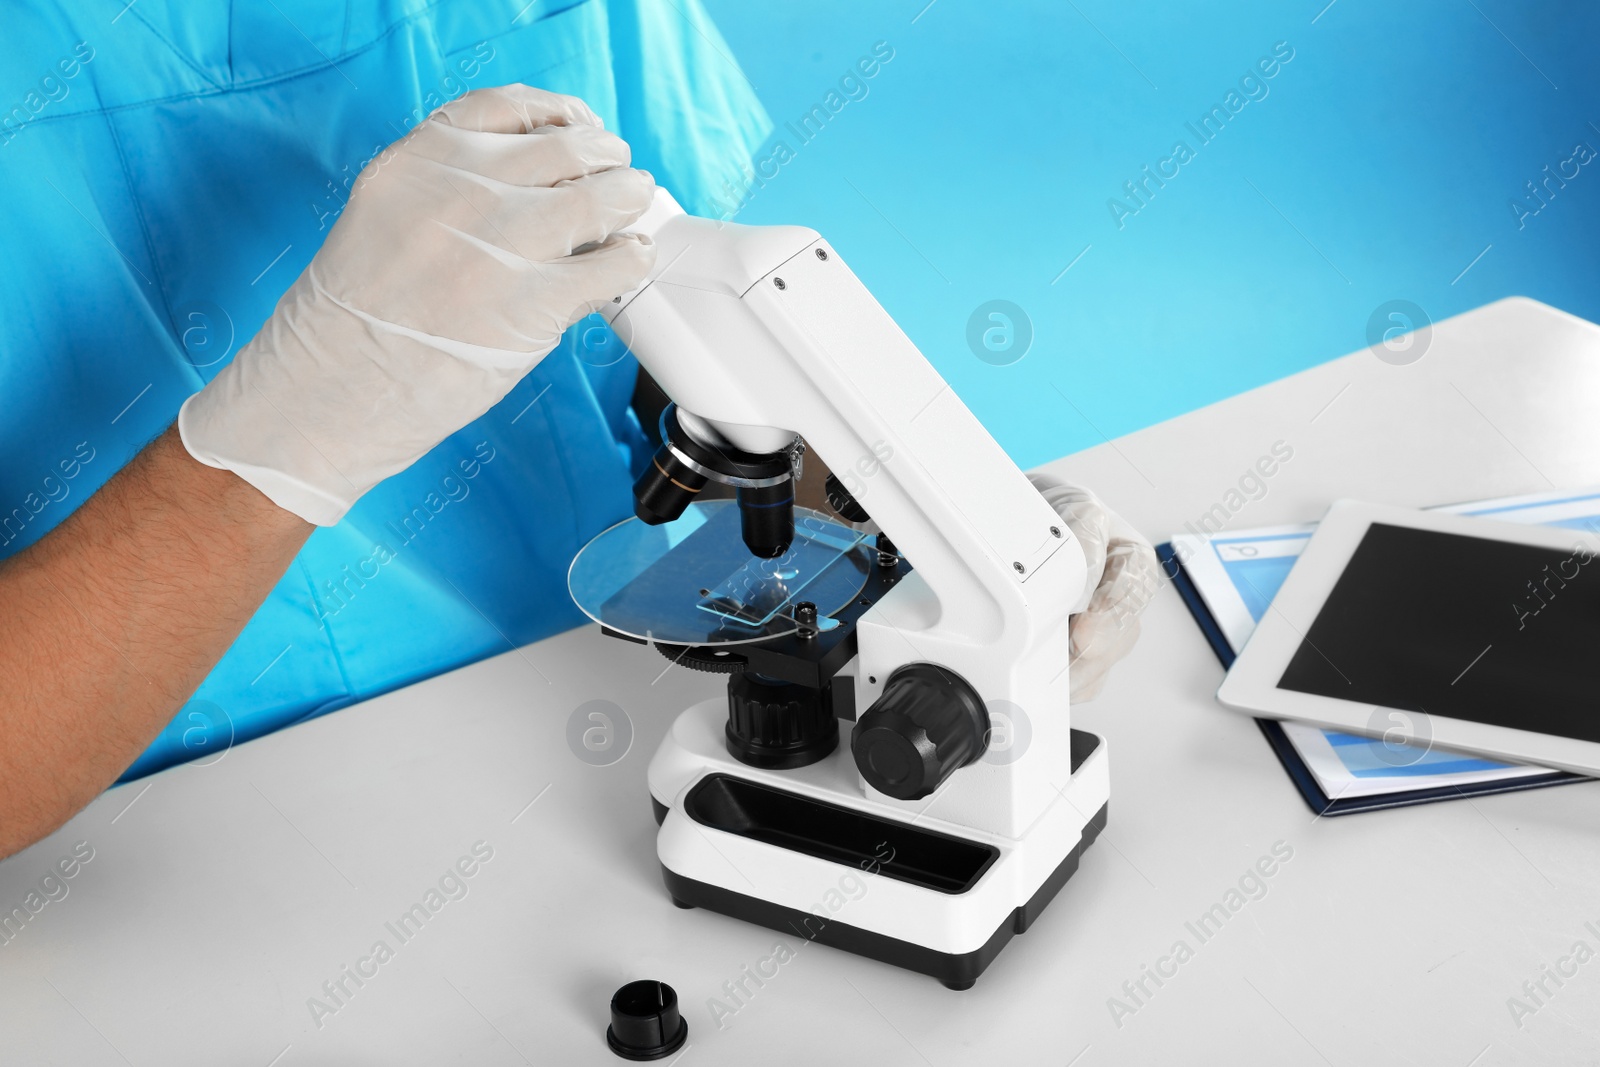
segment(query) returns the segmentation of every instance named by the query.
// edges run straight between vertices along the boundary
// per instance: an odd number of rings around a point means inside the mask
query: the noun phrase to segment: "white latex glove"
[[[552,349],[567,326],[642,281],[656,257],[648,238],[615,232],[635,221],[650,204],[655,184],[648,173],[629,168],[630,149],[580,100],[519,85],[473,91],[444,106],[368,164],[356,182],[347,207],[311,263],[285,294],[263,329],[212,382],[185,403],[177,420],[184,445],[199,462],[235,472],[280,506],[320,526],[336,523],[368,488],[405,468],[499,401]]]
[[[1130,651],[1139,635],[1139,614],[1158,587],[1160,570],[1151,544],[1116,513],[1109,510],[1089,491],[1043,474],[1028,474],[1030,480],[1061,517],[1082,546],[1087,566],[1087,599],[1070,621],[1071,702],[1078,703],[1093,699],[1100,690],[1112,666]]]

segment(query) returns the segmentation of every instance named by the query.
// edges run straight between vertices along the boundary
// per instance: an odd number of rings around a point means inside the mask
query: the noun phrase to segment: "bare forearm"
[[[52,831],[106,788],[162,729],[216,663],[288,566],[314,527],[276,506],[236,475],[202,465],[189,456],[174,430],[168,430],[52,533],[0,566],[0,680],[0,856],[8,855]]]

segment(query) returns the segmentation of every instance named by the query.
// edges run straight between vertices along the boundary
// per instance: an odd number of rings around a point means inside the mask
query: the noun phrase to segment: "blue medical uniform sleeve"
[[[470,89],[518,81],[583,97],[634,149],[634,158],[692,210],[717,215],[771,125],[698,1],[510,0],[199,3],[183,0],[72,4],[62,1],[12,13],[0,42],[0,178],[6,258],[0,265],[0,557],[22,550],[54,527],[172,421],[183,399],[210,379],[259,328],[335,222],[364,163],[437,107]],[[580,623],[565,591],[565,567],[588,537],[630,513],[629,483],[648,446],[628,405],[636,367],[596,318],[581,323],[500,405],[366,496],[339,526],[318,530],[204,684],[124,778],[139,777]]]

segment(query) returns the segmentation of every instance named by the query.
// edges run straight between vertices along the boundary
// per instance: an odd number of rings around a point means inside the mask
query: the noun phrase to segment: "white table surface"
[[[1581,939],[1599,953],[1600,827],[1600,786],[1587,784],[1330,819],[1313,818],[1252,722],[1213,703],[1222,670],[1175,593],[1164,588],[1145,612],[1141,644],[1074,723],[1111,739],[1111,824],[1040,922],[1008,946],[972,991],[949,992],[932,979],[791,938],[799,954],[718,1029],[706,1003],[780,936],[709,912],[675,910],[660,884],[644,767],[673,715],[723,684],[585,628],[481,663],[104,795],[53,837],[0,864],[0,904],[9,909],[80,840],[95,854],[0,954],[0,1064],[619,1064],[602,1042],[611,990],[633,977],[656,977],[676,986],[692,1029],[681,1063],[1050,1063],[1495,1064],[1600,1062],[1600,957],[1586,963],[1518,1026],[1506,1002]],[[1526,300],[1508,300],[1438,326],[1422,361],[1394,367],[1362,351],[1051,465],[1098,490],[1153,539],[1204,513],[1279,439],[1295,454],[1230,524],[1236,528],[1314,519],[1334,496],[1421,505],[1600,482],[1600,329]],[[495,851],[454,899],[318,1027],[306,1002],[376,942],[478,840]],[[631,751],[607,768],[581,763],[565,743],[568,715],[595,698],[623,707],[636,730]],[[1186,928],[1280,840],[1294,850],[1267,888],[1203,945]],[[1138,1010],[1114,1023],[1107,1001],[1182,938],[1195,952]]]

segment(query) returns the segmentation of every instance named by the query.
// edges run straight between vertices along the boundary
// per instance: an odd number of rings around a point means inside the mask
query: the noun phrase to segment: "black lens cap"
[[[610,1006],[611,1023],[606,1034],[608,1045],[614,1053],[627,1059],[640,1061],[660,1059],[677,1052],[687,1040],[688,1023],[681,1015],[676,994],[671,986],[655,980],[638,980],[620,987],[613,996]]]

